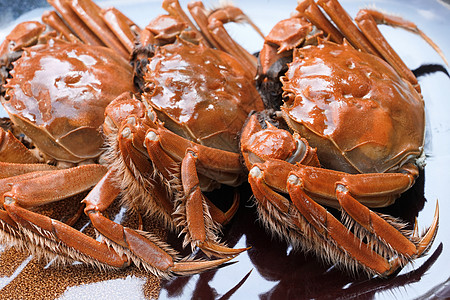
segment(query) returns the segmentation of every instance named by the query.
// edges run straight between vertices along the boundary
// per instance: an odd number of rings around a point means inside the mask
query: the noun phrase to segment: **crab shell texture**
[[[42,44],[25,49],[23,56],[14,64],[12,75],[6,86],[6,93],[2,103],[14,124],[33,141],[37,148],[46,155],[56,160],[77,163],[84,160],[97,158],[101,153],[103,138],[99,130],[104,120],[104,111],[109,102],[125,91],[133,91],[134,87],[132,83],[132,69],[124,59],[114,52],[106,48],[81,44],[73,44],[58,40],[51,40],[46,44]]]
[[[143,94],[144,105],[152,107],[157,114],[159,120],[163,121],[168,129],[187,139],[206,146],[237,153],[239,149],[237,135],[240,131],[250,111],[263,109],[263,104],[251,78],[249,78],[242,66],[231,56],[224,52],[178,39],[175,43],[158,48],[147,66],[147,71],[144,77],[146,88]]]
[[[409,82],[403,79],[384,61],[372,55],[358,51],[346,44],[340,45],[328,42],[300,49],[294,53],[294,59],[282,80],[285,100],[282,110],[284,118],[290,127],[306,138],[312,147],[316,147],[319,158],[324,167],[350,173],[378,173],[394,171],[406,162],[415,162],[422,152],[424,140],[425,123],[424,102],[421,96]]]

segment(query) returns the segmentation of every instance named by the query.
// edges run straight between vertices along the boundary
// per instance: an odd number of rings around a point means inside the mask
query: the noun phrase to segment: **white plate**
[[[427,130],[425,182],[416,186],[416,190],[401,199],[400,210],[409,211],[408,207],[425,204],[419,215],[419,227],[430,225],[436,200],[440,200],[440,228],[432,248],[427,256],[404,268],[397,277],[386,280],[353,279],[330,267],[317,262],[313,256],[290,252],[284,244],[270,238],[258,225],[252,208],[244,208],[225,230],[228,239],[237,241],[236,247],[254,247],[238,257],[235,264],[188,278],[179,278],[163,283],[160,299],[208,299],[223,296],[251,271],[250,275],[232,294],[231,299],[258,299],[349,298],[359,295],[364,298],[389,299],[396,298],[401,299],[426,298],[434,296],[450,297],[449,269],[450,253],[450,197],[447,189],[450,185],[449,173],[450,167],[450,80],[444,73],[435,73],[419,78],[426,104]],[[353,17],[360,8],[374,5],[381,10],[394,13],[413,21],[442,48],[446,56],[450,58],[450,40],[447,33],[450,28],[450,10],[448,5],[439,1],[346,1],[341,3]],[[414,35],[401,30],[383,27],[383,32],[411,69],[415,69],[423,64],[444,64],[439,56],[425,43]],[[61,298],[65,299],[122,299],[124,294],[130,299],[140,299],[143,282],[130,278],[123,281],[113,281],[69,288]],[[295,6],[295,1],[236,1],[235,4],[241,7],[266,34],[278,20],[288,17]],[[152,18],[165,12],[160,8],[160,1],[128,0],[99,1],[101,7],[115,6],[141,26],[145,26]],[[236,39],[252,52],[259,51],[263,41],[249,29],[242,25],[227,26]],[[18,23],[25,20],[39,20],[42,13],[46,8],[30,11],[0,29],[0,41]],[[210,7],[217,1],[207,1],[206,5]],[[423,204],[423,190],[427,201]],[[186,6],[186,1],[182,1],[182,7]]]

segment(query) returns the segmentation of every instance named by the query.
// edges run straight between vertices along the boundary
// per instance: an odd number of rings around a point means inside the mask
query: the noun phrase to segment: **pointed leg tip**
[[[436,201],[435,216],[436,214],[438,218],[439,215],[439,202],[437,198]]]
[[[431,247],[436,237],[439,225],[439,208],[438,201],[436,201],[436,207],[434,217],[432,223],[425,233],[420,239],[420,241],[417,247],[417,250],[416,257],[420,257],[426,254],[427,252]]]
[[[200,260],[189,260],[176,262],[169,272],[179,276],[191,275],[201,273],[218,267],[230,261],[233,257],[225,257],[227,258],[222,258],[214,260],[206,260],[208,261]]]
[[[199,247],[205,254],[220,257],[234,257],[247,250],[251,248],[250,247],[244,248],[237,248],[239,249],[230,248],[226,246],[211,242],[207,241],[206,241],[199,245]]]

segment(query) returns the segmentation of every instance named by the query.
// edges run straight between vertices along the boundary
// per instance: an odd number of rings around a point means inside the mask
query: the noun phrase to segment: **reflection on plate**
[[[449,197],[446,188],[450,183],[447,172],[450,168],[450,100],[450,78],[441,71],[418,77],[426,104],[427,126],[426,146],[427,166],[414,187],[402,196],[393,206],[383,210],[412,222],[418,212],[419,227],[429,225],[433,216],[436,199],[439,199],[441,219],[438,235],[428,255],[407,266],[395,277],[387,280],[375,279],[370,280],[348,277],[332,267],[321,264],[311,255],[291,251],[290,247],[267,234],[258,221],[253,207],[245,202],[231,224],[224,229],[224,238],[232,247],[253,247],[238,257],[236,262],[225,267],[198,275],[159,282],[153,277],[133,268],[122,272],[102,273],[94,269],[75,266],[59,268],[38,263],[25,254],[11,250],[0,255],[0,284],[2,299],[32,298],[39,294],[46,298],[77,299],[140,299],[156,295],[160,287],[160,299],[244,299],[303,299],[314,298],[319,299],[360,297],[365,299],[420,298],[443,299],[450,296],[450,272],[448,268],[450,253],[448,247],[450,239]],[[444,29],[450,28],[450,8],[445,1],[370,1],[342,0],[343,5],[353,17],[358,9],[374,4],[376,8],[397,14],[413,21],[439,45],[446,56],[450,57],[450,42]],[[416,69],[425,64],[442,64],[442,60],[419,38],[401,30],[383,27],[383,31],[393,46],[411,69]],[[247,0],[236,2],[266,34],[277,21],[287,17],[295,6],[295,1],[265,1]],[[102,7],[115,6],[141,26],[145,26],[155,16],[164,12],[160,7],[160,1],[126,0],[99,1]],[[242,25],[229,26],[232,36],[253,53],[262,47],[262,40]],[[38,20],[47,6],[31,11],[0,25],[0,42],[18,21]],[[251,194],[244,186],[242,199],[247,199]],[[217,1],[210,1],[205,4],[211,7]],[[169,239],[176,239],[169,235]]]

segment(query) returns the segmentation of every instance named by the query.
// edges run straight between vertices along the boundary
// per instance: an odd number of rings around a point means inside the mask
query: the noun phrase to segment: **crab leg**
[[[376,20],[374,18],[374,11],[368,10],[363,10],[358,13],[356,20],[359,27],[364,34],[371,42],[385,60],[396,70],[399,75],[409,81],[413,86],[418,87],[417,79],[410,69],[406,65],[400,57],[389,44],[378,29]]]
[[[151,129],[146,133],[144,145],[151,160],[155,165],[159,172],[163,175],[166,180],[171,180],[178,166],[177,162],[166,153],[162,148],[160,142],[160,136],[155,130]]]
[[[128,59],[130,53],[129,53],[115,35],[109,28],[105,23],[100,14],[101,10],[95,3],[90,0],[73,0],[68,2],[72,9],[85,24],[90,28],[105,45],[112,49],[116,51],[127,59]]]
[[[390,274],[395,269],[405,262],[404,260],[394,261],[390,264],[387,259],[373,250],[373,242],[366,244],[320,205],[310,198],[306,193],[301,178],[294,175],[295,171],[280,171],[285,163],[285,169],[289,164],[282,161],[276,161],[276,163],[255,164],[250,171],[249,178],[258,206],[263,206],[265,209],[264,213],[266,222],[274,223],[274,231],[283,230],[284,226],[291,226],[286,235],[294,244],[298,244],[307,249],[313,249],[319,256],[348,268],[361,267],[370,273],[374,272],[383,276]],[[272,184],[277,181],[281,188],[289,193],[292,203],[265,182]],[[284,224],[281,229],[276,224],[281,216],[289,216],[289,225]],[[383,249],[392,246],[376,240],[378,247]],[[292,210],[292,204],[301,215],[297,218]],[[273,220],[269,219],[272,214],[279,215]],[[349,255],[352,259],[352,263],[348,264]],[[384,237],[384,233],[380,233],[380,240]],[[276,208],[279,213],[275,213],[272,207]],[[292,166],[291,170],[295,170],[296,166]],[[407,245],[413,244],[407,240]],[[294,234],[295,229],[300,233]],[[396,228],[389,228],[393,232]],[[275,174],[269,173],[277,170]],[[326,247],[319,247],[326,244]],[[394,253],[390,250],[389,254]]]
[[[135,130],[130,127],[128,133],[122,131],[123,138],[127,136],[133,131],[132,143],[127,146],[121,146],[121,153],[127,153],[137,167],[145,165],[149,166],[148,162],[138,163],[141,160],[146,160],[148,159],[141,154],[146,150],[139,146],[143,144],[147,151],[148,156],[156,168],[164,177],[166,181],[171,181],[179,171],[179,163],[170,157],[165,150],[161,148],[160,137],[155,130],[149,129],[146,134],[143,142],[139,134],[136,134],[137,131],[142,132],[142,130]],[[239,205],[239,195],[236,194],[231,208],[225,213],[216,207],[210,200],[205,197],[205,199],[209,207],[212,218],[221,224],[227,223],[236,212]],[[171,212],[173,208],[170,203],[170,200],[166,199],[165,204],[166,210]],[[141,174],[148,174],[149,171],[141,170]],[[162,199],[162,192],[160,190],[158,199]],[[136,158],[138,152],[141,157],[142,158],[138,159]],[[138,125],[133,121],[127,123],[133,123],[134,126]],[[136,120],[132,115],[129,119]],[[160,185],[155,184],[154,189]],[[120,145],[125,143],[123,140]],[[136,154],[136,150],[139,150]]]
[[[55,11],[46,11],[42,16],[42,21],[54,29],[59,33],[67,40],[71,42],[78,42],[80,41],[70,29],[59,16]]]
[[[25,208],[33,207],[61,200],[80,193],[94,186],[98,181],[106,172],[106,167],[99,165],[84,165],[82,166],[60,170],[55,170],[47,175],[18,183],[12,186],[11,191],[4,194],[5,201],[9,198],[14,199],[14,202]],[[56,190],[54,187],[55,185],[59,187]]]
[[[364,174],[352,174],[298,164],[294,165],[280,160],[268,160],[263,164],[254,164],[253,168],[257,168],[262,172],[263,182],[273,189],[284,192],[286,192],[285,184],[288,177],[289,172],[294,171],[303,181],[305,191],[323,205],[339,208],[339,204],[336,200],[335,187],[336,182],[348,185],[356,199],[361,203],[369,207],[384,207],[391,204],[396,199],[398,195],[410,188],[414,182],[415,178],[415,173],[410,173],[406,174],[402,173]]]
[[[409,179],[413,182],[414,176],[410,174],[400,178],[390,177],[382,178],[376,174],[362,174],[357,177],[352,176],[343,177],[340,181],[334,180],[336,197],[345,215],[349,217],[359,225],[354,227],[360,242],[364,237],[368,239],[368,248],[370,244],[372,251],[376,251],[388,258],[393,257],[390,268],[383,271],[378,270],[354,254],[356,260],[383,276],[388,275],[414,258],[421,256],[430,246],[437,232],[438,216],[438,209],[437,207],[433,224],[422,238],[411,236],[402,232],[404,224],[379,216],[356,200],[353,196],[368,195],[379,192],[390,193],[396,193],[405,187],[409,188],[408,183],[400,183]],[[320,220],[327,220],[322,225],[329,229],[329,224],[337,228],[341,227],[348,228],[341,224],[337,225],[323,214],[325,209],[312,200],[305,192],[312,189],[308,186],[311,182],[310,178],[318,176],[320,181],[327,181],[326,177],[313,172],[313,176],[309,176],[300,169],[290,173],[287,182],[290,197],[296,206],[310,223]],[[336,240],[337,244],[343,246],[346,251],[357,253],[357,249],[351,250],[353,246],[342,240]],[[351,221],[348,226],[349,231],[353,227]],[[390,180],[394,181],[392,185],[388,186]],[[331,234],[331,230],[327,230],[327,234]],[[366,230],[361,231],[360,225]],[[379,182],[377,187],[374,181]],[[314,226],[319,226],[317,222]]]
[[[181,151],[185,151],[192,146],[200,147],[199,156],[216,168],[222,167],[226,170],[231,168],[229,162],[218,167],[213,163],[210,157],[216,149],[210,149],[207,147],[196,145],[174,134],[162,127],[158,127],[158,130],[150,129],[146,132],[144,142],[138,141],[144,127],[138,128],[144,124],[141,124],[135,120],[127,122],[127,126],[128,130],[122,129],[121,136],[134,140],[128,149],[121,148],[121,153],[130,153],[130,155],[135,155],[144,151],[140,145],[144,145],[150,158],[155,166],[163,175],[167,181],[173,180],[178,168],[179,162],[182,161],[182,165],[181,174],[183,185],[187,185],[185,191],[200,191],[193,194],[186,195],[186,207],[196,207],[186,212],[187,224],[191,224],[191,222],[201,222],[203,219],[204,202],[208,210],[207,215],[215,221],[221,223],[227,222],[237,210],[239,202],[236,196],[230,209],[224,213],[205,197],[202,194],[200,190],[196,163],[188,152],[185,156],[181,158]],[[237,250],[224,247],[206,240],[202,234],[198,232],[202,226],[193,226],[195,240],[200,240],[201,244],[200,248],[217,254],[230,256],[243,252]],[[163,145],[172,151],[170,157],[167,151],[163,149]],[[240,168],[237,164],[231,169]],[[134,132],[131,138],[131,132]],[[168,166],[174,166],[169,169]],[[229,152],[222,151],[228,154]]]
[[[208,16],[206,12],[206,9],[201,1],[195,1],[193,2],[189,2],[188,5],[188,9],[191,15],[199,27],[201,32],[204,36],[207,43],[211,46],[218,49],[222,49],[220,45],[214,38],[209,31],[207,26],[208,22]]]
[[[223,256],[227,257],[236,255],[248,249],[245,248],[241,249],[233,249],[219,244],[215,241],[214,228],[213,220],[209,212],[208,206],[205,201],[199,183],[196,166],[199,156],[195,150],[191,148],[188,148],[181,164],[181,176],[185,198],[185,216],[187,225],[186,228],[188,231],[187,237],[190,241],[189,242],[203,250],[207,254],[211,254],[217,256]]]
[[[179,18],[188,24],[188,28],[189,27],[200,36],[204,37],[206,42],[208,43],[208,41],[192,22],[182,9],[178,0],[163,0],[162,7],[171,15]]]
[[[256,75],[257,62],[257,58],[249,53],[231,38],[225,29],[224,24],[230,22],[244,21],[249,24],[264,38],[262,33],[257,27],[239,8],[231,6],[227,6],[215,12],[208,17],[208,24],[202,24],[201,27],[207,27],[207,29],[214,38],[215,41],[220,44],[220,48],[232,55],[241,62],[241,65],[248,71],[252,78]]]
[[[120,191],[116,186],[114,182],[115,177],[111,169],[88,195],[83,201],[86,205],[85,213],[89,216],[95,228],[103,235],[121,247],[122,251],[129,251],[129,254],[136,264],[146,264],[144,266],[156,274],[171,274],[186,275],[203,271],[217,266],[229,260],[223,259],[208,262],[192,261],[175,262],[177,259],[175,252],[166,246],[156,238],[150,235],[144,236],[129,228],[124,227],[104,217],[102,213],[112,202],[116,197]],[[122,155],[131,154],[134,163],[139,161],[137,153],[122,145]],[[133,139],[123,139],[129,141],[133,142]],[[166,201],[158,201],[164,203],[168,203],[167,198]]]
[[[321,7],[322,7],[327,14],[337,26],[343,34],[345,38],[349,40],[351,44],[355,47],[371,54],[379,56],[378,51],[374,47],[369,41],[365,35],[360,32],[358,28],[353,22],[351,18],[337,0],[320,0],[316,3]]]
[[[112,221],[106,218],[99,212],[89,212],[89,216],[95,227],[106,237],[125,249],[130,251],[130,255],[138,257],[139,261],[134,257],[133,258],[136,264],[140,264],[151,271],[155,274],[162,274],[166,276],[173,274],[182,275],[187,275],[202,272],[212,268],[215,268],[230,260],[233,257],[208,261],[179,261],[178,263],[173,250],[165,249],[162,242],[155,238],[148,235],[145,237],[134,230],[123,226]]]
[[[46,171],[35,171],[14,176],[6,178],[0,179],[0,195],[2,195],[11,190],[11,187],[16,184],[20,182],[35,178],[42,177],[49,174],[55,170],[48,170]],[[3,202],[3,198],[1,199],[0,200],[0,204],[4,203]]]
[[[147,206],[151,205],[150,209],[156,209],[161,212],[167,219],[168,224],[171,224],[171,218],[170,216],[174,210],[172,201],[171,201],[162,181],[159,177],[153,178],[153,174],[155,171],[151,163],[149,163],[149,159],[143,146],[145,138],[142,133],[146,132],[137,126],[140,126],[139,122],[133,126],[129,122],[119,132],[119,150],[125,165],[120,168],[127,168],[134,178],[139,174],[143,174],[146,181],[141,183],[142,186],[149,185],[146,189],[141,192],[142,195],[149,195],[153,200]],[[122,185],[124,189],[129,188],[130,182],[127,180],[123,180]],[[138,174],[133,170],[137,168]],[[138,176],[139,178],[143,178],[142,176]]]
[[[212,219],[222,225],[227,225],[236,213],[239,207],[240,199],[240,195],[237,191],[236,193],[235,191],[233,201],[231,207],[225,212],[224,212],[215,206],[213,202],[211,202],[208,198],[204,196],[204,198],[207,202]]]
[[[73,254],[72,258],[92,263],[92,259],[104,262],[110,265],[120,267],[126,265],[127,261],[113,251],[108,246],[93,239],[65,224],[47,217],[27,210],[26,207],[33,207],[63,199],[79,193],[92,187],[105,173],[105,168],[99,165],[87,165],[70,169],[53,171],[29,173],[17,176],[25,180],[13,184],[9,192],[4,193],[4,207],[7,213],[1,213],[1,219],[9,225],[9,230],[17,231],[18,234],[34,239],[37,243],[37,247],[41,247],[49,252],[58,252],[64,255]],[[88,259],[82,259],[77,251],[86,254]],[[35,173],[39,173],[44,176],[34,177]]]
[[[185,209],[187,224],[187,229],[189,230],[190,238],[196,246],[202,247],[202,245],[206,240],[207,231],[205,224],[212,221],[207,209],[205,212],[205,207],[195,165],[198,157],[193,149],[187,149],[185,157],[181,165],[181,177],[186,200],[185,201]]]
[[[446,65],[448,65],[448,61],[442,51],[437,44],[433,42],[430,38],[413,23],[396,16],[389,15],[378,11],[367,9],[362,9],[358,14],[355,20],[360,28],[367,37],[377,49],[381,52],[378,48],[379,47],[385,46],[382,41],[374,43],[371,39],[377,39],[381,33],[377,33],[374,31],[380,31],[374,29],[377,24],[385,24],[394,27],[398,27],[411,32],[417,34],[429,44],[442,58]]]
[[[419,257],[426,254],[426,253],[432,245],[437,233],[439,221],[439,205],[437,200],[436,203],[435,213],[432,224],[427,231],[420,240],[419,244],[418,244],[416,256]],[[415,225],[415,229],[413,233],[414,236],[418,236],[417,231],[417,219],[414,225]]]
[[[374,10],[365,9],[360,11],[355,19],[360,29],[371,43],[378,51],[381,55],[397,72],[401,76],[406,79],[417,88],[420,88],[417,82],[417,79],[412,72],[386,40],[376,25],[380,24],[384,24],[405,29],[421,36],[441,57],[448,66],[448,63],[440,48],[413,23],[398,17],[388,15]]]
[[[338,183],[336,190],[336,195],[343,210],[354,220],[370,232],[376,235],[394,248],[398,252],[408,257],[420,257],[429,247],[432,243],[437,232],[439,213],[438,206],[436,206],[436,211],[433,224],[428,230],[417,246],[413,243],[398,230],[392,226],[385,220],[365,206],[361,204],[352,197],[351,192],[347,186]]]
[[[385,275],[391,272],[391,267],[387,260],[373,251],[370,246],[358,239],[340,222],[323,207],[306,195],[303,188],[302,181],[297,177],[289,177],[287,185],[291,199],[296,207],[321,236],[328,240],[333,240],[336,246],[363,266],[368,268],[381,275]]]
[[[77,168],[72,172],[74,170],[57,170],[53,167],[45,164],[16,164],[0,163],[0,173],[7,178],[0,179],[0,194],[5,196],[7,201],[11,203],[11,193],[17,198],[34,197],[35,194],[42,199],[34,199],[21,206],[25,207],[29,205],[36,206],[50,202],[57,201],[59,197],[54,193],[49,193],[45,196],[40,197],[35,191],[38,186],[43,182],[47,183],[45,186],[50,182],[54,182],[57,176],[56,185],[60,180],[61,186],[66,187],[65,182],[74,180],[79,183],[79,179],[76,173],[85,172],[87,176],[94,176],[94,181],[98,176],[97,171],[102,172],[105,170],[95,165],[88,166],[81,168]],[[10,235],[7,239],[11,243],[22,245],[19,236],[21,236],[25,239],[29,238],[22,232],[14,220],[5,212],[1,210],[0,219],[6,227],[4,227]],[[79,210],[80,211],[69,219],[66,224],[73,224],[80,216],[83,211]],[[67,192],[62,198],[70,197],[71,193],[78,194],[79,190],[68,191],[65,189],[59,189],[62,193]],[[80,188],[90,188],[94,183],[88,181],[81,184]],[[4,205],[3,197],[0,202]]]
[[[340,31],[328,20],[322,12],[314,1],[315,0],[305,0],[301,2],[300,1],[296,9],[300,14],[305,16],[309,21],[317,27],[321,29],[330,36],[331,40],[337,43],[342,43],[344,37]]]
[[[87,165],[66,170],[52,171],[47,175],[36,178],[31,178],[13,186],[10,192],[5,193],[5,199],[4,204],[7,214],[0,212],[0,219],[9,225],[8,229],[19,230],[43,237],[34,239],[38,241],[37,246],[66,255],[74,259],[93,264],[101,263],[114,267],[125,267],[130,263],[127,255],[121,254],[103,242],[99,242],[63,223],[27,210],[26,208],[52,202],[78,193],[92,186],[104,173],[105,168],[98,165]],[[175,262],[171,256],[155,242],[150,241],[133,230],[108,220],[101,215],[101,211],[107,208],[118,195],[119,190],[113,182],[114,178],[110,170],[100,181],[82,202],[87,204],[85,211],[97,229],[104,235],[132,252],[127,254],[134,258],[131,253],[151,264],[150,269],[157,274],[162,273],[168,275],[173,273],[182,275],[195,273],[216,267],[230,259],[223,259],[206,262],[191,261]],[[64,189],[49,189],[42,192],[43,182],[53,182]],[[32,177],[31,173],[26,174],[26,176]]]
[[[49,165],[43,164],[22,164],[8,163],[0,162],[0,196],[7,192],[11,190],[12,186],[17,183],[46,175],[55,170],[55,168]],[[17,224],[13,221],[5,211],[0,210],[0,219],[11,227],[16,229]],[[3,205],[3,196],[0,200],[1,207]]]
[[[45,241],[41,238],[33,238],[37,242],[37,246],[46,249],[50,252],[58,252],[64,255],[71,255],[73,259],[82,261],[87,263],[96,264],[99,262],[115,267],[124,267],[128,265],[128,261],[126,257],[118,254],[111,248],[107,244],[99,242],[94,239],[63,223],[45,216],[29,211],[21,207],[12,200],[12,198],[8,198],[4,205],[8,214],[15,222],[23,227],[23,231],[28,232],[32,235],[36,235],[44,237]]]
[[[114,173],[111,169],[86,197],[82,202],[86,204],[85,212],[90,218],[95,228],[104,236],[115,243],[123,252],[128,254],[133,259],[137,265],[142,264],[154,273],[168,275],[172,273],[183,275],[200,272],[218,266],[229,259],[204,262],[196,261],[176,262],[178,259],[175,251],[167,247],[158,239],[151,235],[143,235],[130,228],[125,227],[110,220],[104,217],[102,213],[114,200],[120,191],[117,187],[114,181]]]
[[[315,248],[317,250],[317,240],[323,239],[317,236],[310,228],[311,227],[305,218],[298,213],[291,201],[266,184],[264,176],[264,164],[255,164],[249,173],[249,181],[255,199],[255,203],[258,210],[258,214],[261,216],[265,223],[269,225],[273,231],[279,234],[283,238],[287,238],[294,247],[301,247],[308,251]],[[282,188],[286,191],[278,190],[287,193],[286,184],[285,180]],[[278,166],[277,170],[283,169],[282,166],[284,162],[280,161],[282,164]],[[275,177],[279,177],[280,174],[275,174]],[[321,240],[318,244],[322,244]]]
[[[271,170],[266,170],[266,164],[254,164],[249,173],[248,179],[255,197],[260,202],[267,208],[267,202],[269,202],[282,212],[287,213],[290,205],[289,200],[282,196],[277,192],[275,190],[286,192],[286,180],[290,169],[282,168],[291,164],[286,163],[286,166],[283,161],[275,161],[282,163],[276,168],[272,168],[272,170],[284,171],[284,174],[277,173],[272,175],[275,180],[270,181],[269,175]],[[269,184],[265,183],[267,179],[271,182]]]
[[[207,147],[199,145],[195,145],[191,142],[184,139],[179,136],[174,134],[163,127],[158,127],[158,130],[150,129],[147,131],[144,143],[150,158],[157,168],[168,179],[172,179],[168,172],[173,173],[174,170],[170,171],[167,166],[174,166],[178,165],[178,161],[182,161],[184,159],[181,153],[190,147],[196,147],[199,151],[200,159],[203,163],[205,169],[216,171],[223,173],[219,176],[212,175],[213,178],[227,184],[236,185],[236,177],[233,175],[224,177],[227,170],[232,174],[234,172],[240,172],[240,167],[233,162],[237,159],[233,154],[224,151],[223,155],[219,155],[219,160],[215,149],[211,149]],[[211,214],[214,220],[222,224],[227,222],[233,216],[237,209],[239,202],[235,195],[232,207],[228,211],[224,213],[219,209],[208,199],[204,197],[209,206]],[[207,177],[212,176],[209,173]],[[176,159],[172,159],[173,155]],[[172,154],[169,157],[168,153]],[[170,149],[170,151],[164,149]]]
[[[104,21],[110,29],[116,36],[130,54],[133,50],[135,37],[139,34],[141,30],[138,26],[122,13],[118,10],[112,7],[113,8],[108,8],[101,11],[100,14]]]
[[[2,231],[0,231],[0,238],[3,238],[2,234],[5,229],[9,231],[6,233],[10,234],[13,233],[17,231],[17,223],[12,219],[11,218],[6,211],[2,210],[0,210],[0,224],[3,225]]]
[[[352,174],[308,166],[298,165],[296,169],[297,174],[304,182],[305,191],[311,195],[317,196],[322,204],[334,207],[339,207],[336,202],[335,189],[335,184],[340,183],[347,184],[350,188],[354,196],[363,204],[370,207],[383,207],[392,203],[400,194],[408,189],[413,185],[415,178],[414,174],[392,173]]]
[[[172,155],[179,158],[181,160],[184,156],[185,150],[190,147],[195,147],[198,152],[199,160],[202,165],[202,169],[206,169],[223,173],[223,178],[220,178],[220,173],[216,179],[217,181],[232,185],[237,185],[230,182],[228,177],[224,174],[240,174],[242,170],[239,160],[239,154],[212,148],[191,142],[179,136],[163,127],[158,127],[158,133],[161,137],[161,144],[162,148]]]
[[[120,190],[114,182],[114,172],[110,169],[101,179],[85,198],[81,202],[86,204],[85,211],[87,215],[94,211],[98,211],[102,212],[106,210],[120,193]]]
[[[168,166],[176,166],[182,161],[185,156],[183,155],[189,147],[195,147],[199,152],[202,169],[205,173],[206,178],[212,178],[226,184],[237,185],[237,177],[233,174],[239,174],[241,171],[238,161],[238,157],[234,154],[227,151],[220,151],[217,153],[217,149],[213,149],[201,145],[197,145],[181,137],[162,127],[158,127],[158,129],[149,129],[146,134],[144,144],[147,150],[148,155],[157,168],[165,176],[167,180],[172,179],[171,175],[175,170],[168,169]],[[218,217],[228,219],[226,215]],[[211,204],[208,199],[208,204]],[[229,171],[229,175],[226,174]]]
[[[372,269],[377,273],[383,276],[392,274],[398,267],[402,266],[414,258],[422,256],[431,245],[437,232],[438,221],[439,215],[437,206],[433,223],[424,236],[417,242],[413,239],[411,239],[401,233],[399,228],[394,227],[392,223],[372,212],[368,208],[361,204],[352,197],[348,188],[344,185],[338,184],[336,189],[336,193],[343,210],[354,220],[376,238],[369,238],[369,244],[364,243],[358,238],[354,237],[347,227],[342,224],[324,209],[308,196],[306,195],[302,179],[296,172],[291,172],[287,184],[290,196],[294,204],[300,211],[305,218],[323,235],[329,236],[335,240],[338,246],[344,249],[365,267]],[[378,257],[370,246],[370,244],[377,244],[375,249],[387,247],[387,252],[389,256],[394,258],[391,263],[387,265],[382,259]],[[345,236],[339,232],[346,232]]]
[[[214,11],[209,17],[209,23],[214,23],[215,19],[223,24],[230,22],[245,22],[251,26],[263,39],[264,35],[255,23],[253,23],[249,17],[245,15],[242,10],[237,7],[229,5],[231,6],[226,6],[221,9]]]
[[[188,4],[188,8],[192,16],[200,28],[202,32],[213,46],[219,49],[221,49],[233,55],[238,59],[246,57],[248,61],[246,63],[254,64],[256,60],[254,56],[249,53],[232,39],[226,32],[223,26],[223,24],[230,22],[239,22],[243,21],[247,23],[264,39],[264,35],[261,31],[239,8],[232,6],[226,6],[215,11],[208,16],[205,8],[202,2],[198,1],[196,2],[192,2]],[[216,31],[219,35],[214,34],[213,30]]]
[[[166,180],[170,180],[174,170],[170,171],[169,166],[177,166],[178,164],[175,160],[171,158],[161,146],[160,141],[160,137],[155,130],[151,129],[147,133],[145,139],[144,144],[148,154],[153,163],[155,164],[157,169],[162,173]],[[213,204],[209,199],[205,197],[205,199],[208,204],[212,218],[221,224],[227,223],[236,212],[240,201],[236,198],[238,195],[234,199],[232,207],[228,211],[224,213]]]
[[[86,25],[71,8],[67,2],[63,0],[47,0],[63,18],[65,22],[69,25],[72,30],[84,43],[92,45],[100,46],[104,46],[103,42],[94,34],[90,28],[86,26]]]
[[[175,155],[169,156],[167,151],[162,148],[161,141],[163,137],[168,138],[172,137],[171,132],[162,127],[158,130],[151,128],[143,135],[147,127],[137,116],[131,115],[125,120],[125,126],[119,131],[119,145],[125,161],[133,161],[134,168],[141,168],[145,166],[150,166],[147,159],[150,159],[155,168],[162,174],[166,182],[170,183],[179,172],[179,164],[182,159],[181,153],[187,148],[195,144],[182,138],[177,135],[173,135],[176,140],[169,143],[164,143],[165,147],[173,150]],[[215,221],[223,224],[229,221],[236,211],[239,204],[238,198],[236,195],[233,204],[229,210],[224,213],[213,204],[209,199],[205,198],[209,206],[211,215]],[[167,212],[172,212],[173,208],[170,203],[170,200],[167,199],[163,202]],[[153,168],[150,170],[140,170],[140,174],[148,174],[154,172]],[[157,198],[162,200],[165,193],[161,190],[158,194]],[[152,190],[155,191],[161,184],[154,183]],[[213,159],[207,160],[212,162],[212,166],[216,167]],[[236,179],[230,179],[229,182],[236,182]],[[157,127],[156,123],[149,125]],[[221,166],[226,168],[229,164]],[[211,149],[213,155],[215,149]],[[179,147],[178,151],[173,149]],[[169,136],[164,135],[168,132]],[[145,157],[144,153],[149,155]],[[222,171],[219,167],[218,171]],[[234,174],[231,178],[235,178]],[[153,121],[147,120],[151,123]]]

